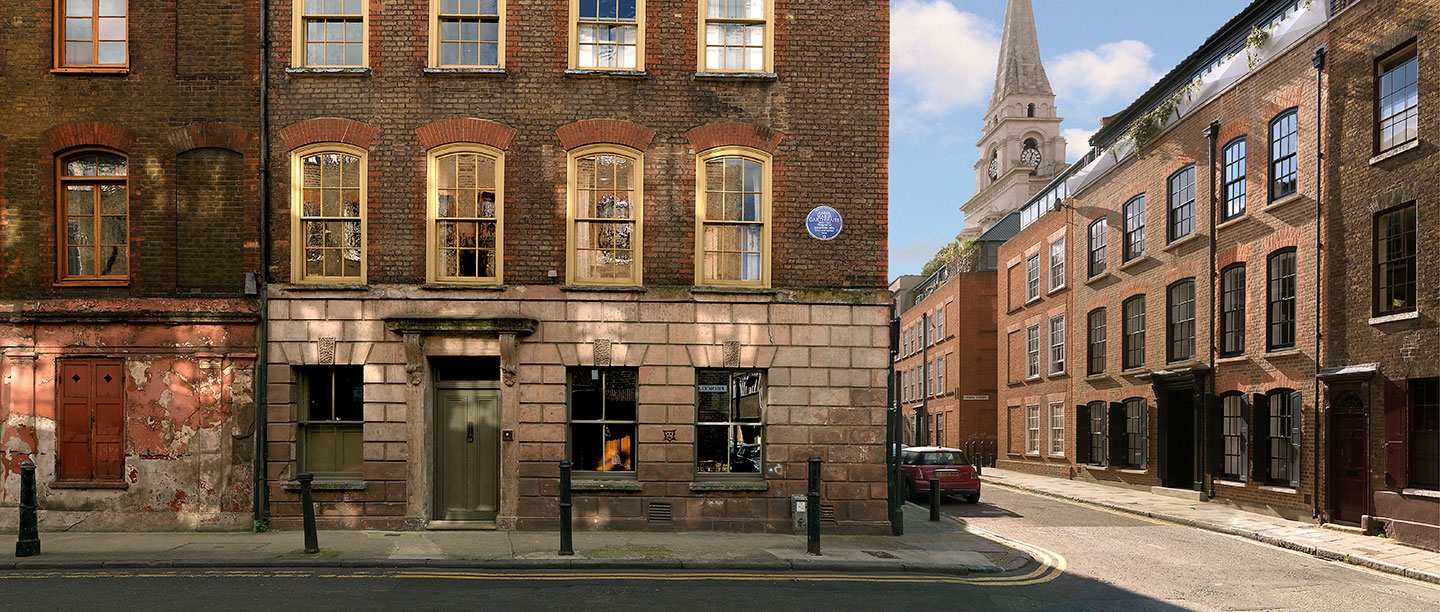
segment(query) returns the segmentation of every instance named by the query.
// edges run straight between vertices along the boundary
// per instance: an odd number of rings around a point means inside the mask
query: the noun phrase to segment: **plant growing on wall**
[[[1258,51],[1270,39],[1270,34],[1268,30],[1255,26],[1247,38],[1246,43],[1247,64],[1249,68],[1254,69],[1259,61]]]

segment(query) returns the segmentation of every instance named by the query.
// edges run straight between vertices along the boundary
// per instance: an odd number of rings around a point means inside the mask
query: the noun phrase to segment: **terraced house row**
[[[1440,547],[1440,440],[1435,402],[1440,363],[1433,309],[1435,256],[1426,219],[1437,218],[1436,203],[1422,186],[1436,177],[1434,51],[1440,31],[1440,13],[1431,3],[1396,0],[1329,2],[1259,1],[1252,3],[1127,109],[1109,118],[1092,140],[1093,150],[1016,212],[1022,229],[1000,248],[999,310],[1002,465],[1016,469],[1144,488],[1296,518],[1351,524],[1433,548]]]
[[[250,528],[251,521],[298,522],[298,474],[313,472],[322,527],[550,529],[556,520],[559,462],[574,464],[577,525],[598,529],[791,530],[792,494],[804,492],[808,458],[824,459],[824,521],[843,531],[876,532],[886,528],[884,449],[887,352],[885,244],[888,23],[883,10],[840,21],[819,7],[781,1],[304,1],[180,6],[144,0],[67,0],[21,12],[19,0],[5,0],[0,70],[0,207],[4,225],[5,386],[0,408],[0,505],[16,504],[20,462],[39,465],[42,522],[103,528]]]

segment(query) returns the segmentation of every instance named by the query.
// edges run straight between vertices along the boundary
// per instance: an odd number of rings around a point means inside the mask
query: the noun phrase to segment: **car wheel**
[[[902,499],[905,501],[913,501],[917,499],[917,495],[914,486],[908,478],[907,478],[902,481]]]
[[[977,504],[980,498],[980,494],[978,493],[969,494],[964,497],[964,501],[970,504]]]

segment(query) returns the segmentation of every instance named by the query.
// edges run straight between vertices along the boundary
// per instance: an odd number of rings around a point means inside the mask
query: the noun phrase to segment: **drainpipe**
[[[1312,442],[1313,463],[1312,482],[1313,491],[1312,518],[1318,518],[1320,514],[1319,498],[1320,494],[1319,477],[1320,462],[1319,439],[1321,428],[1321,383],[1318,376],[1322,361],[1322,290],[1323,247],[1321,226],[1323,207],[1322,192],[1324,159],[1323,150],[1323,79],[1327,49],[1322,46],[1315,50],[1312,63],[1316,70],[1316,136],[1315,237],[1316,260],[1314,268],[1316,276],[1315,289],[1315,362],[1317,370],[1314,383],[1315,419],[1315,433]]]
[[[270,231],[269,224],[270,193],[268,172],[270,153],[268,98],[269,0],[259,0],[260,19],[259,74],[259,126],[260,254],[260,268],[256,285],[259,296],[260,320],[257,335],[258,344],[256,370],[254,377],[256,406],[255,415],[255,434],[256,448],[253,471],[253,519],[256,527],[268,526],[270,518],[268,502],[267,454],[268,430],[268,291],[267,284],[269,265]]]
[[[1201,438],[1202,442],[1202,462],[1201,473],[1205,475],[1205,487],[1209,500],[1215,497],[1214,481],[1210,472],[1211,458],[1208,420],[1205,415],[1206,411],[1211,408],[1210,398],[1215,395],[1215,380],[1217,327],[1219,322],[1217,317],[1219,297],[1216,292],[1218,273],[1216,269],[1217,252],[1217,240],[1216,233],[1219,197],[1216,192],[1217,180],[1217,142],[1221,127],[1219,120],[1213,120],[1206,128],[1203,135],[1208,139],[1209,199],[1210,203],[1209,226],[1209,288],[1210,294],[1209,357],[1208,364],[1210,369],[1207,384],[1208,390],[1203,400],[1201,412],[1202,416]]]

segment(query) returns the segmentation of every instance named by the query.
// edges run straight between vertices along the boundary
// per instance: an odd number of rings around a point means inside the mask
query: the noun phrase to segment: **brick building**
[[[0,31],[0,340],[4,383],[0,388],[0,506],[12,508],[18,503],[21,463],[31,459],[38,467],[41,529],[248,529],[251,520],[254,448],[254,373],[258,306],[247,290],[247,275],[260,272],[257,37],[259,17],[254,3],[229,0],[178,4],[158,1],[29,3],[6,0]],[[16,512],[0,511],[0,529],[15,527]]]
[[[955,259],[910,290],[913,305],[900,316],[900,351],[894,365],[897,394],[908,426],[902,442],[911,445],[934,445],[962,448],[968,443],[993,441],[995,428],[994,388],[995,340],[995,273],[992,267],[981,267],[976,259]]]
[[[804,492],[808,457],[824,459],[824,519],[845,531],[886,530],[884,450],[888,328],[885,278],[888,40],[886,11],[864,11],[836,20],[829,7],[786,2],[595,3],[557,0],[474,4],[441,1],[390,5],[271,3],[271,262],[268,274],[268,509],[280,524],[299,518],[296,474],[315,471],[322,526],[551,528],[557,515],[559,463],[574,463],[577,524],[583,528],[790,530],[792,494]]]
[[[1014,310],[1002,317],[1011,369],[1002,381],[1008,417],[1011,456],[1005,465],[1135,487],[1153,487],[1291,517],[1312,515],[1320,503],[1313,456],[1320,265],[1315,238],[1321,188],[1317,175],[1318,99],[1326,90],[1311,61],[1314,50],[1327,44],[1327,7],[1322,3],[1258,0],[1242,11],[1131,106],[1108,120],[1091,141],[1097,147],[1055,186],[1055,198],[1043,193],[1022,209],[1023,230],[1000,250],[1007,269],[1000,288]],[[1035,287],[1061,239],[1071,275],[1059,297]],[[1052,354],[1067,349],[1071,367],[1056,369]],[[1068,336],[1052,332],[1058,321],[1068,324]]]
[[[1440,158],[1432,144],[1440,108],[1435,58],[1440,38],[1440,11],[1429,1],[1365,0],[1336,3],[1327,71],[1334,86],[1327,109],[1328,197],[1329,211],[1326,300],[1329,309],[1323,372],[1328,443],[1323,452],[1327,481],[1325,512],[1329,520],[1358,523],[1405,542],[1440,550],[1440,388],[1440,339],[1436,323],[1436,287],[1440,285],[1440,236],[1428,222],[1440,217],[1433,185],[1440,170]]]

